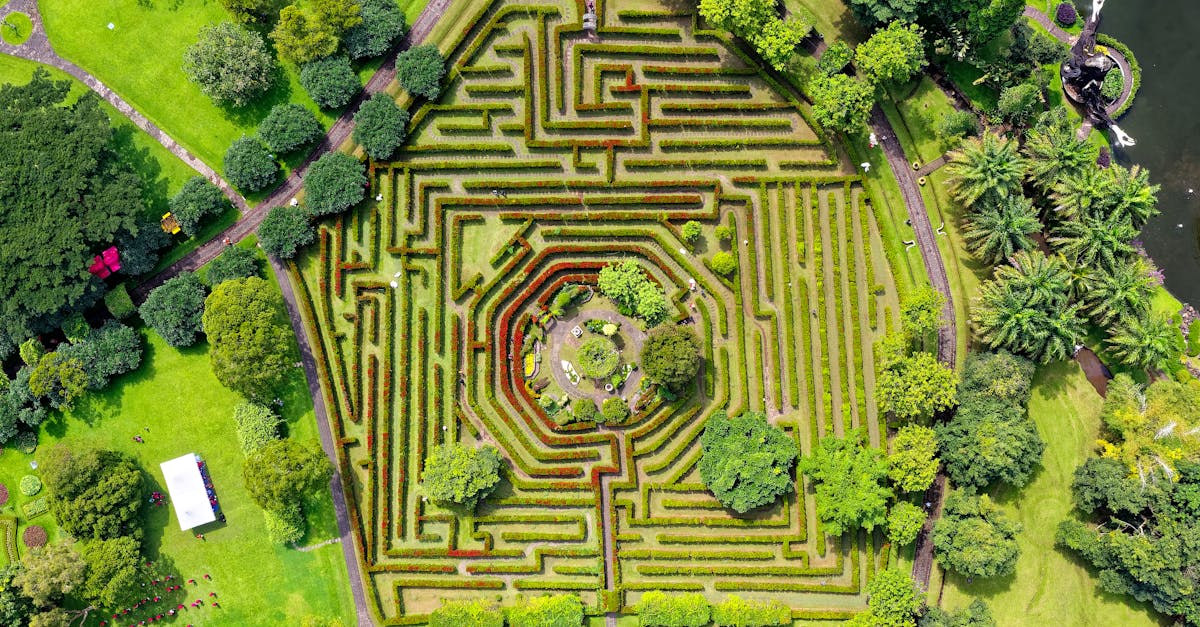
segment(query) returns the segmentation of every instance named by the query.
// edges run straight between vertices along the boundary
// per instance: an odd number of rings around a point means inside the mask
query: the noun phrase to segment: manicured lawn
[[[307,615],[348,618],[354,614],[341,548],[335,543],[306,553],[273,545],[267,539],[263,513],[250,499],[241,481],[242,454],[233,427],[232,410],[242,399],[219,384],[210,370],[206,344],[181,351],[167,346],[153,331],[143,330],[147,343],[141,369],[116,379],[106,391],[86,397],[69,416],[58,416],[43,428],[39,448],[31,457],[11,448],[0,454],[0,478],[9,488],[16,511],[24,500],[15,487],[21,476],[29,472],[29,462],[42,456],[50,445],[63,444],[73,448],[89,446],[120,450],[136,457],[145,471],[149,490],[165,491],[158,463],[193,451],[206,459],[227,523],[203,525],[204,541],[180,529],[171,508],[146,507],[146,550],[154,561],[168,559],[185,579],[196,578],[201,584],[189,587],[187,603],[216,591],[221,607],[189,610],[188,623],[211,625],[271,625],[296,624]],[[296,370],[282,411],[291,437],[306,441],[316,440],[316,423],[301,373]],[[305,505],[310,522],[305,544],[315,544],[337,535],[330,497],[326,492]],[[52,540],[58,535],[49,513],[34,521],[51,529]],[[142,445],[131,440],[134,434],[145,439]],[[212,576],[211,582],[201,579],[206,572]],[[87,624],[98,625],[99,616]]]
[[[20,12],[12,12],[4,17],[0,32],[0,37],[7,43],[14,45],[18,45],[24,43],[30,35],[32,30],[32,22],[30,18],[27,14]]]
[[[969,584],[961,577],[948,573],[940,606],[949,609],[964,607],[976,596],[987,600],[999,625],[1052,625],[1063,627],[1110,625],[1133,627],[1163,624],[1159,616],[1146,606],[1100,591],[1094,573],[1073,557],[1053,546],[1056,525],[1068,516],[1072,508],[1070,490],[1074,469],[1091,455],[1099,429],[1098,412],[1102,401],[1074,362],[1062,362],[1038,369],[1030,411],[1046,444],[1045,454],[1032,482],[1022,490],[1004,489],[993,494],[1025,528],[1018,538],[1022,550],[1015,575],[995,580],[977,580]]]
[[[817,30],[824,35],[825,40],[831,44],[837,40],[844,40],[853,47],[868,38],[869,32],[863,28],[842,0],[784,0],[785,7],[793,11],[799,8],[806,8],[815,18]]]

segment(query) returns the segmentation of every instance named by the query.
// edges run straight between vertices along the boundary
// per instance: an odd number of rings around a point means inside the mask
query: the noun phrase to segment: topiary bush
[[[152,290],[139,310],[142,319],[162,337],[170,345],[177,348],[190,346],[196,343],[202,331],[202,318],[207,290],[204,284],[193,273],[184,272]]]
[[[518,596],[515,603],[506,610],[509,627],[582,627],[584,619],[584,609],[580,598],[573,594],[550,595],[532,597]]]
[[[600,336],[593,336],[586,339],[580,344],[577,357],[581,373],[588,378],[601,379],[609,376],[615,372],[620,363],[620,354],[614,342],[606,337]]]
[[[1077,11],[1073,3],[1069,2],[1062,2],[1056,6],[1055,16],[1055,20],[1061,25],[1065,27],[1073,26],[1076,22],[1078,17]]]
[[[714,626],[723,627],[766,627],[789,626],[793,624],[791,609],[783,603],[777,600],[764,601],[750,600],[744,600],[735,595],[730,595],[723,601],[712,606]]]
[[[425,44],[410,49],[400,54],[397,60],[397,77],[401,85],[412,95],[432,100],[437,98],[441,90],[441,81],[446,72],[444,59],[436,44]]]
[[[574,400],[571,407],[573,416],[576,421],[586,422],[595,420],[598,412],[595,402],[589,398],[582,398]]]
[[[354,116],[355,125],[352,136],[355,142],[359,143],[370,158],[377,160],[387,160],[404,141],[409,118],[408,112],[398,107],[392,97],[382,92],[374,95],[361,106]]]
[[[304,208],[297,206],[279,205],[271,209],[258,228],[257,234],[261,248],[269,255],[277,259],[284,260],[293,258],[301,248],[315,241],[316,232],[308,213]]]
[[[682,237],[686,243],[692,244],[699,240],[702,234],[702,226],[700,222],[694,220],[686,221],[681,228]]]
[[[726,276],[732,275],[737,269],[737,258],[731,251],[720,251],[713,255],[710,264],[712,269],[719,274]]]
[[[45,546],[48,540],[47,530],[43,527],[38,525],[31,525],[25,529],[22,535],[22,540],[26,547],[35,548]]]
[[[110,314],[116,319],[121,320],[127,318],[136,312],[136,308],[128,292],[127,286],[123,283],[110,289],[104,296],[104,303]]]
[[[301,67],[300,78],[301,85],[312,99],[323,109],[334,109],[347,105],[362,86],[347,57],[343,55],[334,55],[306,63]]]
[[[629,416],[630,408],[624,399],[617,397],[612,397],[604,401],[601,406],[601,414],[607,424],[614,424],[622,422]]]
[[[366,193],[367,180],[363,163],[351,156],[340,152],[330,152],[320,157],[309,169],[304,177],[305,205],[312,214],[319,217],[341,212],[362,201]]]
[[[279,168],[264,144],[255,138],[243,136],[233,142],[224,155],[223,166],[226,180],[243,192],[255,192],[265,189],[274,183],[278,176]]]
[[[494,447],[486,446],[476,449],[456,443],[432,446],[421,476],[420,490],[435,503],[446,505],[459,505],[470,511],[494,490],[500,480],[503,461],[499,451]]]
[[[302,105],[294,103],[282,103],[273,107],[267,116],[260,124],[257,132],[260,139],[276,154],[286,154],[313,142],[322,134],[322,126],[312,111]]]
[[[1124,78],[1123,73],[1119,68],[1115,67],[1106,74],[1101,86],[1101,94],[1109,103],[1114,102],[1120,97],[1124,90]]]
[[[219,215],[230,207],[230,203],[218,187],[202,176],[194,176],[184,183],[180,191],[169,200],[169,207],[184,233],[190,237],[195,237],[206,220]]]
[[[720,225],[715,228],[715,234],[719,241],[728,242],[732,240],[735,234],[735,230],[733,226],[729,225]]]
[[[31,497],[39,493],[42,488],[42,482],[37,476],[31,475],[26,475],[21,478],[19,485],[20,492],[25,496]]]

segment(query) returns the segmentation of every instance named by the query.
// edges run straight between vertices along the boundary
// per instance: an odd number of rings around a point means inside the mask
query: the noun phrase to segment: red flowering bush
[[[1061,2],[1056,9],[1056,21],[1061,25],[1067,27],[1074,25],[1076,23],[1078,15],[1075,6],[1069,2]]]
[[[44,546],[47,542],[48,538],[46,530],[42,527],[37,525],[31,525],[24,530],[23,535],[23,541],[26,546],[30,548],[35,548]]]

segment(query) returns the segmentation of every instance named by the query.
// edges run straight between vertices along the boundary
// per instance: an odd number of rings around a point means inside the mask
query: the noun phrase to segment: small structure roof
[[[188,530],[216,519],[198,464],[199,459],[193,452],[161,463],[160,467],[174,508],[178,518],[181,530]]]

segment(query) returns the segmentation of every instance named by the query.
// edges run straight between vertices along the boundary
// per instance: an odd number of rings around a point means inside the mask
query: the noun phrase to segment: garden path
[[[585,310],[577,309],[572,315],[556,321],[547,334],[549,349],[549,357],[540,365],[548,369],[557,384],[567,393],[574,397],[589,397],[599,405],[605,400],[620,395],[606,392],[601,387],[591,394],[583,394],[567,377],[561,366],[558,351],[563,346],[574,339],[570,329],[576,326],[582,327],[586,319],[601,319],[621,326],[619,333],[626,338],[635,355],[640,355],[641,348],[647,338],[646,333],[635,326],[630,319],[608,310]],[[640,389],[642,371],[639,367],[630,374],[625,383],[625,389],[633,391]]]
[[[1116,63],[1120,69],[1124,78],[1123,92],[1119,98],[1110,105],[1107,110],[1110,116],[1115,116],[1116,112],[1123,107],[1132,95],[1133,87],[1133,79],[1132,68],[1128,59],[1119,51],[1109,46],[1108,54]],[[1075,43],[1075,38],[1056,24],[1046,13],[1032,6],[1026,6],[1023,15],[1033,20],[1046,29],[1049,33],[1060,41],[1069,45]]]

